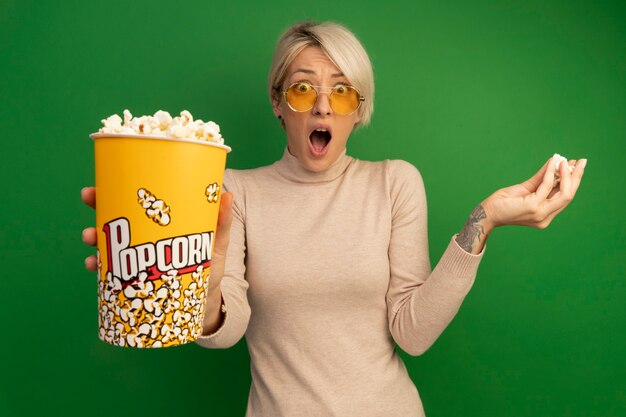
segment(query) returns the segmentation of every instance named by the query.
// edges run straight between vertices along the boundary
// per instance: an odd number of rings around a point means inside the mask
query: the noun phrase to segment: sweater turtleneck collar
[[[307,170],[303,167],[295,156],[291,155],[286,146],[283,155],[281,159],[273,164],[278,173],[289,180],[302,183],[319,183],[332,181],[341,176],[345,171],[354,158],[346,155],[346,149],[341,153],[338,159],[325,170],[321,172],[315,172]]]

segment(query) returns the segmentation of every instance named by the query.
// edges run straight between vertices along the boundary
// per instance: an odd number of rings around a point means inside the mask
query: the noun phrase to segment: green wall
[[[356,31],[373,59],[377,85],[376,108],[371,126],[354,134],[348,145],[350,155],[364,159],[401,158],[415,164],[423,175],[428,195],[431,260],[435,266],[452,234],[458,231],[475,205],[497,189],[528,179],[555,151],[571,158],[589,158],[586,174],[575,200],[546,230],[515,227],[499,228],[492,234],[475,285],[454,321],[430,350],[420,358],[403,355],[429,416],[626,416],[626,234],[624,225],[626,126],[626,4],[622,1],[463,1],[449,2],[275,1],[269,6],[259,2],[65,1],[2,0],[0,6],[0,130],[2,136],[0,252],[2,270],[0,416],[45,415],[130,416],[159,415],[243,416],[250,380],[245,340],[230,350],[212,351],[193,345],[161,350],[126,350],[106,345],[97,338],[96,278],[83,269],[83,258],[94,252],[81,244],[81,229],[94,223],[94,213],[80,202],[79,188],[93,183],[93,149],[88,134],[98,129],[100,119],[128,108],[136,114],[189,109],[195,117],[217,121],[233,150],[227,165],[244,169],[273,162],[280,156],[286,141],[265,97],[265,81],[274,42],[285,26],[304,18],[338,20]]]

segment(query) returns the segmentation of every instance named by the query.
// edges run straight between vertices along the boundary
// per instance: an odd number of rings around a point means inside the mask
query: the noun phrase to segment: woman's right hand
[[[211,262],[211,269],[207,287],[205,307],[205,313],[203,319],[203,327],[202,334],[207,335],[211,334],[221,327],[224,319],[224,314],[221,309],[223,301],[220,284],[224,274],[225,261],[230,238],[230,230],[232,222],[232,193],[226,192],[221,195],[218,219],[215,236],[215,242]]]
[[[86,187],[81,190],[81,197],[84,203],[95,210],[95,187],[91,186],[90,187]],[[97,240],[97,235],[95,227],[90,227],[83,229],[82,238],[84,243],[90,246],[96,246]],[[97,269],[97,259],[96,255],[91,255],[85,259],[85,266],[88,271],[95,272]]]
[[[225,261],[230,238],[230,230],[232,222],[232,203],[233,197],[231,192],[224,192],[221,196],[217,225],[215,235],[215,242],[212,255],[211,264],[211,269],[207,292],[210,293],[219,288],[221,280],[224,274]]]

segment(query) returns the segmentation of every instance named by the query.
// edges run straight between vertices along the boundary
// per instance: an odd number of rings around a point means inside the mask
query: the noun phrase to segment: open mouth
[[[311,147],[312,151],[317,155],[323,155],[325,152],[330,141],[332,137],[331,133],[327,129],[321,128],[317,128],[310,133],[309,140]]]

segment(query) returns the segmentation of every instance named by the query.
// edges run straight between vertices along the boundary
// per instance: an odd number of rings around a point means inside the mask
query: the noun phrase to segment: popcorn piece
[[[183,110],[180,115],[180,124],[182,124],[184,126],[193,122],[193,118],[189,111],[185,110]]]
[[[552,158],[552,162],[553,162],[556,170],[555,171],[555,176],[553,184],[553,189],[557,186],[560,181],[560,173],[559,168],[562,161],[568,162],[567,158],[566,158],[562,156],[557,153],[555,153]],[[573,172],[574,166],[568,164],[568,168],[571,174],[572,170]]]
[[[156,201],[156,197],[155,197],[147,190],[142,188],[138,190],[138,201],[142,206],[145,210],[151,207],[152,203]]]
[[[166,111],[158,110],[154,115],[153,120],[155,124],[154,128],[158,127],[161,131],[166,131],[169,126],[172,122],[172,118],[170,114]]]
[[[121,134],[136,134],[135,130],[131,127],[129,127],[123,126],[118,133]]]
[[[224,142],[218,125],[211,121],[205,123],[201,119],[195,120],[189,111],[183,110],[179,116],[173,117],[166,111],[159,110],[152,116],[147,116],[133,117],[129,110],[125,109],[123,112],[123,120],[117,115],[113,115],[106,119],[101,120],[104,126],[98,130],[101,133],[147,135],[174,138],[177,139],[195,139],[212,143],[223,144]]]
[[[215,142],[222,143],[223,141],[220,133],[220,129],[218,125],[210,121],[202,126],[201,135],[199,135],[202,139],[208,142]]]
[[[208,186],[205,191],[205,194],[209,203],[217,203],[219,196],[219,192],[220,188],[218,184],[217,183],[213,183]]]
[[[158,199],[146,189],[140,188],[137,193],[138,197],[138,202],[146,211],[146,216],[161,226],[167,226],[170,222],[170,207],[162,200]]]
[[[184,139],[185,138],[191,138],[195,136],[193,132],[193,125],[188,125],[176,124],[171,126],[167,131],[167,135],[174,138]]]
[[[130,127],[133,117],[129,110],[125,109],[123,112],[124,120],[124,126],[126,127]]]
[[[162,226],[167,226],[170,222],[170,217],[169,215],[170,207],[165,204],[162,200],[156,200],[149,209],[146,210],[146,214],[155,222]]]
[[[102,122],[104,126],[104,127],[100,130],[105,132],[106,133],[118,133],[122,126],[122,119],[116,114],[100,121]]]
[[[138,118],[134,118],[130,123],[131,126],[134,131],[139,134],[150,134],[151,132],[151,124],[149,119],[147,119],[151,116],[143,116]]]

